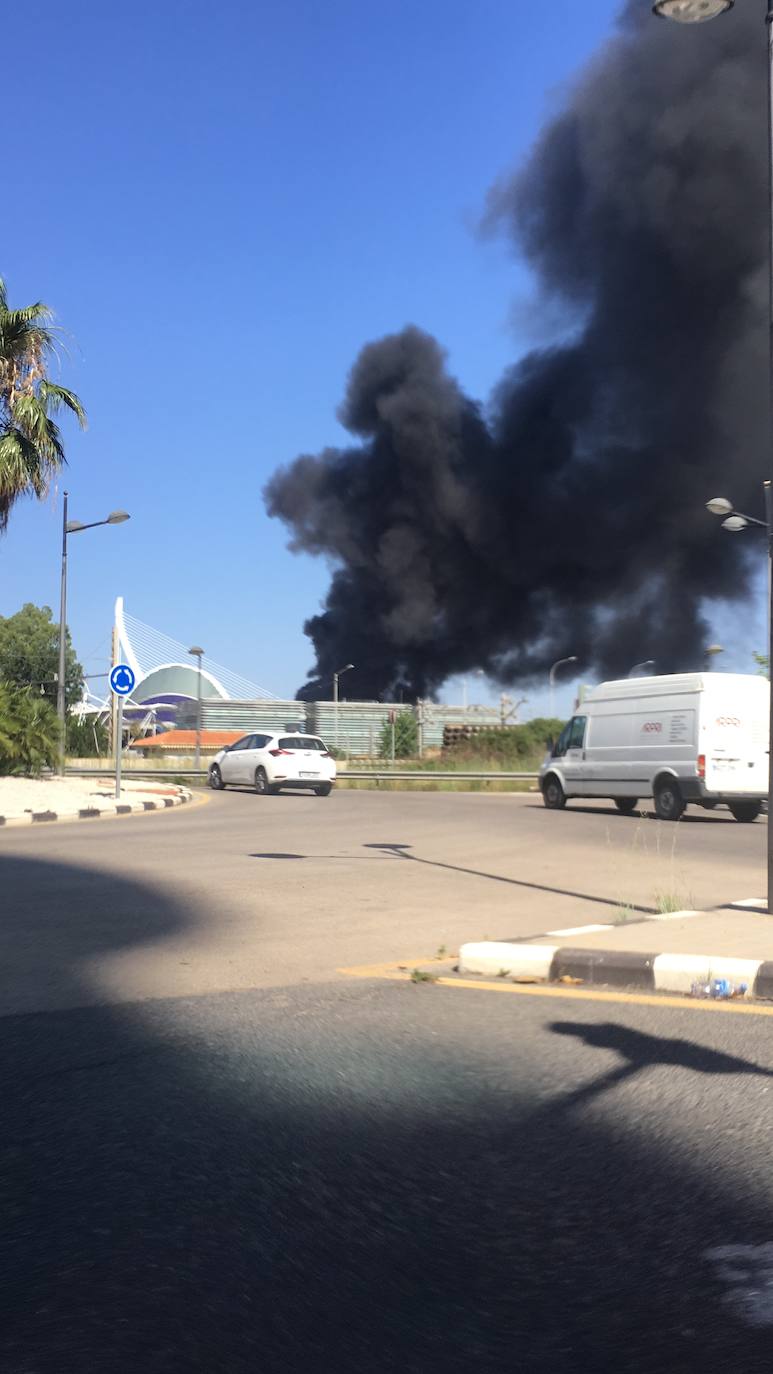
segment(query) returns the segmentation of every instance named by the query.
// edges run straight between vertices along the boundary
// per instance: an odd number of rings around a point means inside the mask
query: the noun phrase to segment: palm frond
[[[85,410],[80,400],[75,393],[46,379],[41,382],[39,389],[39,395],[47,411],[56,415],[64,406],[74,413],[82,429],[87,428],[87,418]]]
[[[18,428],[11,426],[0,431],[0,532],[7,526],[10,511],[15,502],[24,495],[32,494],[40,498],[46,494],[52,474],[66,461],[62,452],[58,460],[44,454],[40,447]]]
[[[4,318],[10,328],[14,328],[24,325],[30,325],[40,321],[53,322],[55,316],[51,308],[41,301],[27,307],[10,310],[0,302]]]

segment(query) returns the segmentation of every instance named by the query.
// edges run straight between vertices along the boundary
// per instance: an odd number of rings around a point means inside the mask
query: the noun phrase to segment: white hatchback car
[[[283,788],[309,789],[319,796],[329,796],[337,775],[335,762],[321,738],[300,734],[256,733],[245,736],[217,753],[209,768],[209,782],[212,789],[220,790],[231,784],[250,786],[259,794],[275,794]]]

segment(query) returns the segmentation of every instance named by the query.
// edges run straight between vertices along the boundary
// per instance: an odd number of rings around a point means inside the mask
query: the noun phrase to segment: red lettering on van
[[[642,729],[643,732],[654,732],[658,733],[662,732],[662,723],[655,721],[648,721],[643,724]]]
[[[724,716],[716,718],[715,725],[720,726],[740,727],[741,723],[740,719],[735,716]]]

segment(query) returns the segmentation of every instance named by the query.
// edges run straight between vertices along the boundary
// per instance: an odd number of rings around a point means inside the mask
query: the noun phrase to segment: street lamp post
[[[197,658],[197,702],[196,725],[195,766],[196,771],[200,771],[201,761],[201,722],[202,686],[202,658],[205,650],[199,645],[189,648],[188,653]]]
[[[338,712],[339,690],[339,679],[344,673],[353,669],[355,664],[349,663],[333,674],[334,726],[335,747],[338,748],[339,738],[339,723]]]
[[[63,491],[62,552],[61,569],[60,610],[58,657],[57,698],[57,711],[60,727],[59,754],[59,772],[63,777],[65,770],[66,740],[66,692],[65,671],[67,576],[67,541],[68,535],[99,526],[123,523],[131,517],[127,512],[118,510],[113,512],[104,520],[84,524],[78,521],[68,521],[68,491]]]
[[[764,521],[736,510],[729,499],[722,497],[715,497],[706,503],[706,509],[716,516],[722,519],[722,528],[731,533],[739,533],[751,526],[767,530],[767,598],[769,610],[768,621],[768,671],[770,676],[771,649],[773,645],[773,544],[770,537],[773,532],[773,503],[771,481],[763,482],[766,516]]]
[[[555,717],[554,697],[555,675],[558,668],[565,664],[575,663],[579,660],[575,654],[557,661],[551,666],[549,673],[549,692],[550,712],[551,720]]]
[[[629,670],[628,677],[630,678],[634,677],[640,669],[654,668],[656,665],[654,660],[647,660],[634,664],[633,667]]]
[[[768,395],[769,415],[768,454],[767,470],[773,476],[773,0],[766,0],[768,95],[767,129],[768,135],[768,324],[769,380]],[[654,14],[688,24],[712,19],[732,9],[735,0],[656,0],[653,6]],[[770,746],[773,739],[773,692],[771,690],[769,718],[769,750],[767,865],[767,888],[769,913],[773,912],[773,751]],[[768,598],[768,642],[773,644],[773,581],[769,577]],[[767,529],[769,560],[773,557],[773,531],[770,518],[770,486],[766,483],[766,499],[768,514]],[[738,529],[745,527],[725,524],[725,528]]]

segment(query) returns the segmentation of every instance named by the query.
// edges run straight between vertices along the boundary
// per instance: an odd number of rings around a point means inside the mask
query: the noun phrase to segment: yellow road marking
[[[540,997],[558,997],[612,1003],[620,1003],[656,1007],[669,1007],[692,1010],[764,1016],[773,1016],[773,1006],[752,1002],[693,999],[686,996],[618,991],[603,989],[568,987],[557,983],[545,984],[520,984],[502,980],[492,981],[481,979],[450,978],[438,975],[435,981],[436,986]],[[412,968],[427,969],[435,960],[425,957],[414,960],[405,959],[395,962],[340,968],[338,972],[347,976],[395,981],[410,981]]]

